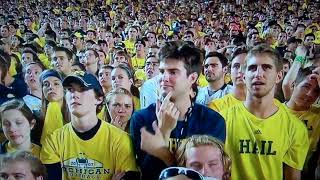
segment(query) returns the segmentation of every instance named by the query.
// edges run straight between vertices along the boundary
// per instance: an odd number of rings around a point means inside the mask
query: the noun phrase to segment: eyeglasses
[[[171,167],[164,169],[161,173],[158,180],[164,180],[168,178],[180,175],[184,175],[189,178],[193,180],[204,180],[204,176],[203,176],[198,172],[194,170],[182,167]]]

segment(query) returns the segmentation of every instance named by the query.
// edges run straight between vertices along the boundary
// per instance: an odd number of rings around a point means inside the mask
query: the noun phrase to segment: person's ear
[[[102,103],[104,98],[103,96],[100,96],[96,98],[97,100],[96,105],[98,105]]]
[[[129,80],[132,86],[134,84],[133,79],[129,79]]]
[[[283,78],[283,70],[281,70],[277,73],[277,77],[276,82],[277,84],[281,82]]]
[[[32,119],[30,123],[30,129],[32,130],[36,124],[36,120],[34,119]]]
[[[188,78],[191,84],[193,84],[197,81],[198,77],[198,73],[195,72],[191,73],[188,77]]]
[[[222,69],[224,74],[228,73],[228,65],[224,66],[226,67],[222,67],[224,68]]]

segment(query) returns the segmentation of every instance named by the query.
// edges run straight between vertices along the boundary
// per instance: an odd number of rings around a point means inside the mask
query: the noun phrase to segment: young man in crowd
[[[317,149],[317,145],[319,141],[320,131],[319,133],[320,123],[320,107],[313,105],[316,101],[320,94],[320,87],[317,80],[317,74],[313,74],[310,68],[300,69],[294,84],[294,88],[291,97],[289,101],[285,103],[292,113],[297,117],[303,122],[304,122],[307,128],[309,137],[310,145],[303,173],[303,175],[308,175],[308,177],[302,177],[305,179],[314,179],[314,173],[316,163],[310,158]]]
[[[53,53],[51,59],[52,59],[51,63],[56,71],[57,71],[64,77],[69,76],[67,75],[71,74],[71,68],[73,61],[73,53],[68,49],[64,47],[60,47],[58,46],[53,49]]]
[[[220,98],[229,93],[231,89],[231,85],[225,83],[225,74],[227,73],[228,69],[228,61],[226,57],[222,54],[217,52],[212,52],[208,54],[207,54],[205,58],[204,65],[204,74],[206,79],[209,83],[209,85],[205,87],[199,89],[199,91],[196,98],[196,102],[204,105],[208,105],[211,101],[215,99]]]
[[[300,179],[302,170],[309,146],[309,141],[306,127],[301,121],[292,114],[282,105],[275,104],[274,98],[276,83],[280,82],[282,78],[282,64],[281,57],[269,46],[263,44],[257,46],[250,50],[246,58],[245,80],[247,89],[246,100],[242,103],[221,112],[226,121],[227,130],[226,149],[232,160],[232,170],[231,179],[266,179]]]
[[[202,56],[199,49],[184,42],[176,41],[178,42],[169,42],[161,48],[159,53],[160,67],[160,97],[156,104],[152,104],[146,108],[133,114],[131,121],[130,132],[134,143],[135,151],[142,174],[142,179],[157,179],[162,169],[173,164],[174,160],[173,154],[182,140],[194,134],[207,134],[224,141],[225,135],[225,126],[223,118],[217,113],[206,107],[193,102],[192,99],[192,86],[196,81],[201,70],[201,63]]]
[[[233,83],[230,93],[226,95],[221,98],[215,99],[208,104],[209,107],[218,112],[220,112],[225,109],[229,108],[244,101],[246,96],[246,91],[247,91],[244,79],[244,70],[243,68],[245,64],[246,56],[248,51],[244,48],[237,48],[233,54],[231,65],[231,79]]]
[[[48,170],[49,178],[54,180],[63,179],[110,179],[119,172],[137,171],[137,169],[130,138],[125,132],[103,121],[98,119],[96,114],[101,111],[103,104],[103,91],[98,81],[94,75],[78,71],[73,74],[68,76],[64,79],[63,84],[66,90],[66,101],[71,114],[71,122],[56,131],[47,138],[42,146],[41,154],[40,156],[41,160],[46,166]],[[133,173],[138,175],[139,178],[139,173]]]

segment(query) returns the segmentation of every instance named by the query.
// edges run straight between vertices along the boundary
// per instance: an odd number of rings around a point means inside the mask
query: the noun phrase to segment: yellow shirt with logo
[[[300,170],[303,168],[309,145],[308,134],[305,125],[297,118],[287,110],[284,106],[280,105],[278,111],[268,118],[264,119],[257,118],[246,109],[243,103],[242,103],[221,112],[226,121],[226,126],[227,134],[225,148],[232,160],[231,179],[275,179],[283,179],[283,162],[289,166]]]
[[[66,124],[63,128],[57,130],[48,138],[46,140],[42,147],[40,157],[41,161],[45,164],[51,164],[61,162],[63,174],[63,179],[102,179],[109,180],[115,172],[122,171],[137,171],[137,168],[130,138],[127,133],[116,127],[111,125],[104,121],[101,121],[100,127],[96,134],[90,140],[83,140],[77,136],[72,127],[71,123]]]
[[[308,151],[307,161],[312,154],[312,153],[316,151],[318,140],[319,142],[320,132],[320,107],[314,106],[313,106],[307,111],[295,111],[288,108],[291,113],[292,113],[298,118],[304,122],[306,126],[308,131],[308,135],[310,143],[309,152]]]

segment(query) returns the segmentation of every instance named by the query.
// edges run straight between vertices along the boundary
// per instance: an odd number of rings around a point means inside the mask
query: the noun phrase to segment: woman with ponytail
[[[45,138],[49,135],[55,130],[60,128],[69,121],[69,115],[64,96],[64,92],[62,84],[62,77],[57,71],[50,69],[51,70],[46,70],[41,73],[40,80],[43,94],[42,103],[42,117],[44,117],[43,127],[42,132],[40,143],[42,144]]]

